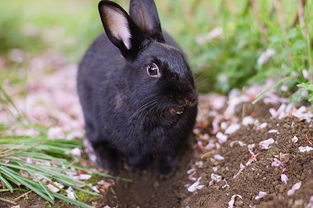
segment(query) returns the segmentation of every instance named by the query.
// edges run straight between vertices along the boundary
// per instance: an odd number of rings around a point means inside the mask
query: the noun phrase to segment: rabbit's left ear
[[[141,30],[143,32],[144,36],[147,36],[161,42],[164,42],[164,38],[162,32],[161,26],[157,10],[154,0],[130,0],[130,4],[129,13],[131,18]]]

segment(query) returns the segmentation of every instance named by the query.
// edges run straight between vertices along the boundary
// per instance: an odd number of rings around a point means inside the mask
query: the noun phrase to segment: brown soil
[[[242,196],[235,198],[234,207],[287,208],[312,208],[313,205],[308,206],[310,199],[313,195],[313,151],[307,152],[299,152],[298,147],[303,146],[313,146],[313,123],[302,121],[294,117],[289,117],[282,119],[273,119],[267,111],[271,106],[263,104],[254,105],[246,104],[238,106],[235,114],[239,124],[242,117],[251,116],[259,121],[258,125],[252,124],[247,126],[241,125],[240,129],[229,136],[228,140],[222,144],[218,144],[212,150],[205,150],[194,144],[194,150],[185,155],[179,168],[173,176],[167,179],[159,179],[152,172],[136,173],[125,172],[120,176],[132,179],[131,183],[116,181],[116,183],[101,200],[89,204],[101,208],[106,206],[123,208],[213,208],[228,207],[232,196],[236,194]],[[21,208],[26,207],[50,207],[44,201],[34,194],[30,194],[28,199],[23,199],[18,202]],[[216,142],[216,138],[212,131],[211,123],[214,118],[208,116],[209,122],[199,122],[197,126],[201,130],[196,137],[207,134],[209,138]],[[200,184],[205,186],[192,193],[187,191],[186,185],[194,183],[187,171],[194,168],[194,178],[201,177]],[[259,143],[272,137],[275,142],[269,149],[261,149]],[[289,189],[297,182],[302,182],[301,188],[290,196],[286,195]],[[211,177],[213,173],[221,176],[221,180],[217,182],[211,182]],[[258,200],[254,199],[260,191],[267,192],[265,196]],[[72,207],[59,201],[54,207]],[[274,159],[281,161],[280,166],[271,166]],[[0,208],[11,207],[13,206],[0,201]],[[289,179],[285,185],[281,180],[282,173]],[[234,177],[240,169],[240,164],[246,165],[241,173]],[[11,199],[15,197],[7,193],[0,196]],[[252,144],[256,145],[252,150],[254,157],[247,147]],[[259,129],[259,124],[267,122],[267,127]],[[213,159],[216,154],[223,156],[222,160]],[[299,139],[296,143],[291,140],[295,136]],[[201,109],[201,113],[210,111],[210,109]],[[233,141],[240,141],[245,144],[243,147],[238,143]],[[280,133],[268,133],[273,129]],[[247,165],[248,160],[252,158],[251,163]],[[198,145],[201,139],[197,138]]]

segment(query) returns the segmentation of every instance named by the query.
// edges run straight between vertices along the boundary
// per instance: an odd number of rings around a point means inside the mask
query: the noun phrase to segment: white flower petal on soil
[[[268,133],[277,134],[279,134],[279,131],[275,129],[272,129],[268,131]]]
[[[253,124],[255,120],[254,118],[250,116],[247,116],[243,118],[242,123],[243,125],[247,126]]]
[[[221,167],[218,166],[214,166],[213,168],[212,166],[212,170],[215,172]]]
[[[221,176],[217,174],[212,173],[211,176],[212,181],[216,182],[217,183],[221,181],[222,180],[222,176]]]
[[[228,140],[228,136],[220,132],[218,132],[216,136],[218,140],[218,141],[220,144],[224,143]]]
[[[261,124],[259,124],[261,125],[257,127],[260,129],[263,129],[267,127],[268,124],[267,123],[263,123]]]
[[[312,197],[311,195],[310,200],[308,204],[305,208],[313,208],[313,195]]]
[[[229,134],[229,135],[234,133],[238,130],[240,129],[240,125],[238,124],[234,124],[230,125],[225,131],[225,134]]]
[[[305,146],[300,146],[299,149],[300,152],[308,152],[313,151],[313,147],[307,146],[303,147]]]
[[[215,159],[220,161],[226,159],[224,157],[219,154],[216,154],[212,157]]]
[[[195,164],[198,168],[202,168],[204,164],[203,161],[197,161]]]
[[[236,197],[240,197],[238,198],[242,199],[242,196],[240,195],[232,195],[231,199],[228,203],[228,208],[234,208]]]
[[[241,162],[240,164],[240,168],[238,172],[233,176],[233,180],[234,179],[244,170],[245,166],[245,164],[244,166]]]
[[[296,191],[300,189],[302,183],[301,182],[301,181],[293,185],[291,189],[288,190],[287,195],[289,196],[293,195]]]
[[[293,143],[297,143],[299,139],[297,139],[299,138],[295,136],[291,139]]]
[[[281,174],[281,178],[280,176],[282,182],[285,184],[287,184],[288,180],[288,176],[285,174]]]
[[[77,148],[72,149],[71,152],[72,155],[80,157],[81,155],[81,149],[77,147]]]
[[[300,119],[303,119],[309,122],[310,122],[313,117],[313,113],[309,112],[307,112],[307,110],[305,106],[300,107],[298,110],[292,112],[292,115]]]
[[[67,197],[71,199],[76,200],[75,194],[73,189],[71,188],[73,187],[69,187],[66,191],[67,195]]]
[[[274,158],[273,163],[272,161],[271,166],[275,167],[279,167],[284,165],[285,164],[276,158]]]
[[[111,207],[107,205],[102,208],[111,208]]]
[[[275,49],[271,48],[269,48],[264,52],[263,52],[259,58],[258,57],[257,63],[260,67],[261,66],[268,62],[269,59],[276,54],[276,53]]]
[[[53,185],[49,184],[47,186],[49,190],[55,193],[59,192],[61,190]]]
[[[230,143],[230,147],[232,147],[236,144],[240,144],[238,145],[242,147],[245,146],[247,145],[243,142],[241,141],[240,141],[236,140],[238,141],[233,141]]]
[[[194,192],[199,189],[201,189],[205,186],[204,185],[200,185],[200,183],[201,177],[199,177],[194,184],[191,185],[186,189],[190,192]]]
[[[259,200],[265,196],[267,195],[267,193],[262,191],[258,192],[260,193],[255,197],[255,200]]]
[[[268,149],[271,147],[269,146],[275,143],[273,142],[275,142],[273,138],[272,138],[265,140],[259,143],[260,148],[263,149]]]

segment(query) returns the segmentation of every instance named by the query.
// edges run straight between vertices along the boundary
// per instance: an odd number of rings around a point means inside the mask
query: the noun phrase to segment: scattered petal
[[[232,195],[231,199],[228,203],[228,208],[234,208],[236,197],[240,197],[238,198],[242,199],[242,196],[240,195]]]
[[[81,155],[81,149],[77,147],[77,148],[72,149],[71,152],[72,155],[80,157]]]
[[[313,208],[313,196],[311,196],[310,199],[309,204],[305,207],[308,208]]]
[[[274,158],[274,160],[271,165],[271,166],[275,167],[279,167],[284,165],[285,164],[276,158]]]
[[[246,126],[253,124],[255,120],[253,117],[249,116],[245,117],[244,117],[242,121],[242,124]]]
[[[194,192],[199,189],[201,189],[205,186],[204,185],[200,185],[200,183],[201,177],[199,177],[194,184],[190,185],[187,190],[190,192]]]
[[[242,146],[246,146],[246,144],[244,142],[240,141],[233,141],[230,143],[230,147],[232,147],[236,144],[239,144],[239,146],[244,147]]]
[[[300,152],[308,152],[313,151],[313,147],[306,146],[304,147],[305,146],[300,146],[299,149]]]
[[[218,140],[218,141],[220,144],[224,143],[228,140],[228,136],[220,132],[218,132],[216,136]]]
[[[47,186],[49,190],[55,193],[59,192],[60,190],[60,189],[53,185],[49,184]]]
[[[299,139],[297,139],[299,138],[295,136],[291,139],[293,143],[297,143]]]
[[[66,191],[67,195],[67,197],[71,199],[76,200],[75,194],[73,189],[71,188],[73,187],[69,187]]]
[[[281,174],[281,178],[280,176],[282,182],[285,184],[287,184],[288,180],[288,176],[285,174]]]
[[[214,159],[219,160],[221,160],[219,161],[226,159],[224,157],[219,154],[215,154],[213,157]]]
[[[240,168],[238,172],[233,176],[233,180],[234,179],[244,170],[245,166],[245,164],[244,166],[241,162],[240,164]]]
[[[267,123],[263,123],[257,128],[262,129],[266,128],[268,124]]]
[[[236,131],[240,129],[240,125],[238,124],[233,124],[229,126],[225,131],[226,134],[232,134],[236,132]]]
[[[268,133],[279,134],[279,131],[275,129],[272,129],[268,131]]]
[[[265,196],[267,195],[267,193],[262,191],[258,192],[260,193],[255,197],[255,200],[259,200]]]
[[[273,138],[271,138],[266,140],[265,140],[259,143],[260,148],[263,149],[269,149],[271,144],[275,144],[273,143],[275,142]]]
[[[289,196],[293,195],[296,191],[300,189],[302,183],[301,182],[297,182],[299,183],[294,184],[291,189],[288,190],[287,195]]]
[[[79,180],[89,180],[91,177],[91,175],[86,174],[82,174],[80,175],[79,176]]]

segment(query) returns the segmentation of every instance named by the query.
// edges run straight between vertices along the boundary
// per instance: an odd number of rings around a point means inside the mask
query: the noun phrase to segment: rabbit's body
[[[79,96],[85,118],[86,134],[96,153],[98,164],[111,170],[118,170],[125,161],[132,168],[144,169],[153,158],[157,161],[160,173],[167,174],[175,168],[177,155],[184,145],[193,128],[197,111],[196,94],[191,73],[181,50],[169,35],[163,33],[161,42],[151,39],[143,40],[137,50],[127,53],[124,48],[118,48],[110,36],[114,32],[103,34],[97,38],[87,51],[79,67],[77,82]],[[147,75],[146,68],[152,62],[158,64],[159,78]],[[107,6],[116,6],[113,2]],[[154,73],[155,67],[150,70]],[[129,44],[124,41],[125,45]]]

